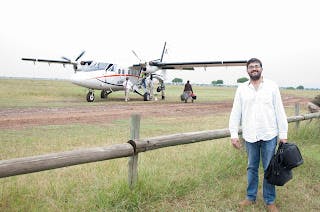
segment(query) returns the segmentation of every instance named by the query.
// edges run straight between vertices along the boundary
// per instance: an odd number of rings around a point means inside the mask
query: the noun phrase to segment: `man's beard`
[[[256,81],[260,79],[261,77],[261,72],[255,75],[249,75],[250,79],[254,81]]]

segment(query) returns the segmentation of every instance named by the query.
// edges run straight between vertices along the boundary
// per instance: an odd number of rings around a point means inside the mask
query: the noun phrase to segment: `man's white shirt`
[[[277,136],[281,139],[287,139],[288,124],[279,89],[277,85],[272,81],[264,78],[257,91],[249,81],[244,83],[237,88],[229,121],[229,127],[231,138],[238,138],[239,126],[241,122],[243,138],[247,141],[252,143],[261,140],[269,140]]]

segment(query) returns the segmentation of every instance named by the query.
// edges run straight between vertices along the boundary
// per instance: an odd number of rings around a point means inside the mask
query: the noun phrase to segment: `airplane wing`
[[[219,67],[238,66],[246,66],[247,61],[243,60],[239,60],[241,61],[214,61],[194,62],[174,62],[166,63],[155,61],[151,61],[149,64],[153,66],[157,66],[158,68],[165,69],[173,69],[190,70],[194,70],[195,67],[205,67],[203,68],[210,67]]]
[[[27,61],[31,61],[35,63],[36,62],[45,62],[49,64],[50,65],[52,63],[56,63],[61,64],[65,67],[66,63],[68,65],[73,65],[74,72],[75,71],[77,71],[78,67],[77,68],[77,63],[73,62],[69,60],[59,60],[43,59],[27,58],[22,58],[22,60]]]
[[[149,64],[151,66],[155,66],[159,68],[160,69],[170,69],[189,70],[194,70],[194,68],[199,67],[204,67],[202,68],[211,67],[219,67],[238,66],[246,66],[247,61],[245,60],[239,60],[237,61],[214,61],[194,62],[171,62],[167,63],[158,61],[150,61]],[[147,65],[143,64],[136,64],[131,67],[134,69],[139,70]]]
[[[26,58],[22,58],[22,60],[36,62],[45,62],[50,64],[51,63],[67,64],[71,64],[73,65],[77,63],[75,63],[70,61],[62,60],[58,60],[42,59]]]
[[[45,62],[49,64],[54,63],[63,64],[64,67],[67,64],[73,65],[74,70],[76,71],[78,67],[77,61],[84,55],[85,51],[82,51],[78,57],[76,58],[74,62],[67,58],[65,57],[63,57],[61,58],[65,60],[60,60],[44,59],[27,58],[22,58],[22,60],[35,62]]]

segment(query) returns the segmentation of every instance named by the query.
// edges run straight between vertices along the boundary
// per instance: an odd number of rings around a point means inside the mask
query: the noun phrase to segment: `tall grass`
[[[244,151],[237,151],[230,146],[229,139],[221,139],[181,146],[171,147],[139,154],[139,170],[138,183],[134,190],[130,190],[127,184],[127,158],[88,164],[0,179],[0,211],[6,211],[140,211],[191,211],[237,211],[237,202],[244,198],[246,186],[246,156]],[[320,209],[320,199],[315,197],[320,195],[319,185],[320,169],[320,148],[319,121],[314,120],[310,123],[304,122],[300,124],[301,130],[295,131],[294,125],[290,126],[289,140],[298,144],[304,158],[304,164],[294,170],[294,178],[283,187],[278,187],[278,205],[282,211],[316,211]],[[7,142],[2,142],[1,155],[10,158],[14,156],[23,156],[40,154],[40,150],[36,148],[38,146],[48,152],[63,151],[71,146],[100,146],[112,143],[120,143],[129,136],[126,132],[117,139],[113,139],[115,134],[120,135],[124,128],[128,127],[128,122],[119,122],[111,126],[114,132],[103,132],[106,128],[97,126],[89,126],[92,131],[87,133],[80,129],[78,125],[72,125],[66,128],[66,135],[60,135],[68,138],[61,141],[56,133],[63,131],[64,126],[56,126],[50,133],[40,133],[46,128],[42,127],[33,129],[33,131],[23,130],[25,135],[29,133],[27,142],[19,144],[25,140],[21,138],[14,142],[10,142],[14,135],[14,131],[1,132],[1,136],[10,137]],[[151,128],[146,127],[155,120],[142,121],[142,135],[155,136],[160,133],[156,131],[150,132]],[[264,210],[261,193],[259,193],[258,204],[254,205],[254,210],[260,211]],[[163,128],[173,120],[163,118],[156,123]],[[207,125],[214,125],[213,117],[206,119]],[[215,117],[216,121],[225,122],[225,116]],[[101,134],[101,136],[90,139],[89,133]],[[38,140],[44,134],[46,135],[46,139]],[[182,128],[176,127],[173,131],[180,131]],[[183,127],[187,132],[192,129]],[[68,137],[77,137],[74,141]],[[199,130],[206,128],[199,126]]]

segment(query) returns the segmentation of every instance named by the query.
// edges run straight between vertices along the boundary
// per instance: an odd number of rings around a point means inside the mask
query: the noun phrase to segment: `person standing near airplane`
[[[186,91],[189,95],[189,96],[193,93],[192,84],[191,86],[189,79],[185,85],[184,90],[185,93]]]
[[[229,128],[231,136],[231,142],[234,147],[238,149],[242,146],[238,136],[239,126],[241,122],[243,136],[248,157],[247,178],[247,190],[246,199],[240,202],[239,206],[243,208],[254,204],[257,196],[259,176],[258,171],[259,171],[260,157],[262,158],[262,165],[265,172],[275,151],[278,139],[283,143],[287,142],[288,123],[278,87],[273,81],[263,78],[262,73],[262,64],[259,59],[253,58],[247,62],[247,72],[251,80],[244,83],[237,88],[229,121]],[[268,211],[279,211],[275,205],[276,193],[275,186],[271,184],[270,185],[264,177],[263,182],[263,195],[264,201],[268,208]]]
[[[123,83],[123,85],[125,93],[125,101],[127,102],[129,99],[129,93],[132,89],[132,83],[130,82],[129,77],[126,77],[126,79]]]
[[[183,97],[185,102],[186,103],[189,98],[192,98],[193,91],[192,86],[190,83],[190,81],[188,80],[184,87],[183,93]]]
[[[144,89],[146,89],[146,76],[147,78],[146,72],[146,68],[143,68],[141,72],[141,76],[140,77],[142,78],[141,83]]]

